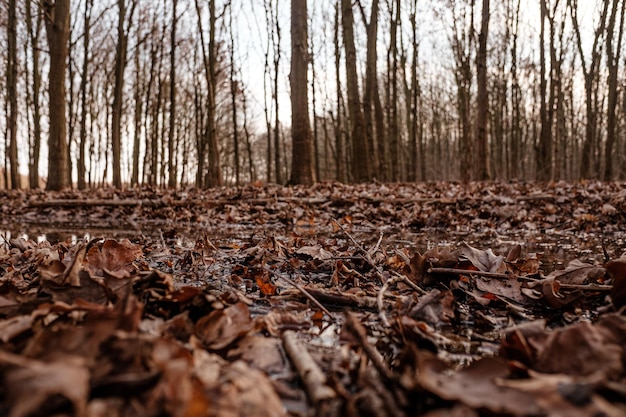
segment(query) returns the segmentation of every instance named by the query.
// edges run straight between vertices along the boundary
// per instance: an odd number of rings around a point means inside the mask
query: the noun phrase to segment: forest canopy
[[[623,31],[626,0],[449,1],[445,0],[321,0],[316,2],[276,0],[183,0],[161,1],[121,0],[6,0],[0,6],[0,103],[4,112],[0,120],[0,187],[90,188],[103,185],[200,186],[236,185],[256,181],[302,183],[292,165],[310,168],[309,180],[370,181],[483,180],[620,179],[626,178],[626,105]],[[293,6],[306,14],[298,18],[304,29],[295,24]]]

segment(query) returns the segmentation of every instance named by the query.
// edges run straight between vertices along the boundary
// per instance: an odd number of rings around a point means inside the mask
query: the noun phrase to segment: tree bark
[[[118,0],[118,27],[115,66],[115,75],[114,94],[112,107],[111,136],[111,142],[113,170],[113,187],[122,188],[121,165],[121,122],[124,81],[124,74],[126,66],[127,44],[127,30],[124,26],[126,19],[126,4],[125,0]],[[135,0],[132,0],[129,16],[129,25],[130,27],[136,3]]]
[[[311,185],[314,181],[312,158],[312,136],[309,119],[308,96],[308,43],[307,0],[291,0],[291,71],[290,75],[292,118],[292,165],[289,183]]]
[[[176,39],[177,15],[177,6],[178,0],[172,0],[172,15],[170,39],[170,86],[169,90],[170,94],[169,113],[168,157],[168,186],[175,189],[177,182],[177,155],[176,115]]]
[[[70,15],[70,0],[43,0],[43,5],[46,21],[46,28],[50,58],[49,81],[49,138],[48,145],[49,149],[48,174],[48,180],[46,188],[50,190],[59,190],[71,186],[69,174],[68,147],[66,128],[66,99],[65,78],[67,65]]]
[[[17,101],[17,30],[16,7],[16,0],[9,0],[8,5],[8,16],[7,39],[8,43],[7,66],[7,79],[6,79],[8,106],[7,128],[9,133],[8,157],[10,166],[10,188],[15,189],[20,188],[20,180],[18,163],[17,130],[17,114],[18,110]]]
[[[42,17],[41,13],[37,13],[37,17],[35,27],[33,27],[32,16],[32,6],[33,0],[26,0],[26,23],[30,43],[32,62],[33,67],[32,92],[31,100],[33,107],[33,136],[29,152],[29,185],[31,189],[35,189],[39,187],[39,167],[41,140],[41,115],[40,100],[41,80],[39,47],[39,36],[41,27]]]
[[[583,178],[590,178],[594,176],[594,169],[596,142],[597,141],[596,132],[597,123],[596,119],[598,110],[596,105],[597,101],[594,97],[594,89],[597,95],[596,85],[598,78],[598,73],[601,55],[600,54],[600,42],[606,23],[609,0],[603,1],[603,5],[597,28],[595,30],[594,39],[591,51],[591,61],[586,61],[583,49],[583,43],[578,20],[578,4],[577,0],[568,0],[568,5],[570,9],[573,28],[576,36],[576,44],[579,52],[584,78],[586,109],[586,115],[585,138],[583,143],[580,176]]]
[[[607,119],[607,136],[605,146],[605,163],[603,179],[607,181],[613,180],[613,161],[614,157],[613,152],[617,137],[617,113],[618,91],[618,72],[620,55],[622,48],[624,21],[626,9],[626,1],[622,0],[612,0],[612,4],[611,13],[607,30],[607,48],[606,48],[608,72],[608,96]],[[618,10],[618,6],[621,1],[620,23],[619,21],[617,46],[614,49],[614,32]]]
[[[489,0],[482,0],[481,29],[479,36],[478,49],[476,59],[477,101],[476,132],[477,158],[477,167],[476,178],[479,180],[488,180],[490,177],[488,155],[488,130],[489,108],[489,100],[487,84],[487,45],[490,15],[490,9]]]
[[[84,13],[83,17],[84,21],[83,50],[83,59],[81,75],[80,92],[81,107],[79,139],[78,149],[79,153],[77,164],[77,183],[78,189],[82,190],[86,188],[86,173],[85,150],[87,139],[87,90],[89,82],[88,80],[89,60],[90,36],[91,29],[90,25],[91,19],[91,12],[93,5],[93,0],[87,0],[85,3]]]
[[[378,13],[379,7],[379,0],[372,0],[371,13],[369,23],[365,22],[367,31],[367,48],[366,67],[364,91],[363,102],[363,110],[368,158],[370,162],[374,163],[376,171],[376,177],[382,181],[387,181],[384,157],[378,157],[377,152],[377,140],[381,140],[381,132],[375,131],[374,108],[374,94],[379,94],[376,87],[378,74],[377,69]],[[362,19],[365,20],[365,15]]]
[[[350,116],[350,121],[352,126],[350,139],[352,147],[352,181],[359,182],[369,181],[369,166],[367,160],[367,142],[364,133],[364,120],[360,102],[358,80],[356,65],[356,50],[354,38],[353,21],[353,13],[351,0],[341,0],[342,4],[342,22],[345,52],[346,53],[345,62],[348,97],[348,109]]]

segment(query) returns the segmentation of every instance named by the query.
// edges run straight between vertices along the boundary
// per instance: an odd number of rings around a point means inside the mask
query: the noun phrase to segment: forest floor
[[[87,192],[0,191],[0,366],[0,415],[21,416],[435,416],[626,416],[626,183],[577,183],[445,183],[345,185],[325,182],[309,188],[257,185],[209,190],[94,190]]]

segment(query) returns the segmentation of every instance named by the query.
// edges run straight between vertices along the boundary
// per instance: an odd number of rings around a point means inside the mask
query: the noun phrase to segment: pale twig
[[[317,406],[323,401],[336,398],[336,392],[326,384],[326,377],[312,357],[304,345],[300,343],[294,331],[288,330],[282,334],[282,339],[285,350],[295,367],[302,381],[311,402]]]
[[[335,320],[329,310],[325,307],[314,297],[303,287],[294,281],[290,279],[285,276],[279,275],[271,269],[264,267],[266,271],[275,276],[281,278],[291,285],[297,289],[310,300],[328,316],[330,320],[334,322]]]

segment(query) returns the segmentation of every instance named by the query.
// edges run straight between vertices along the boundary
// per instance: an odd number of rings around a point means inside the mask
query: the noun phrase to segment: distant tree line
[[[500,0],[315,0],[121,0],[5,0],[0,7],[0,101],[4,115],[0,119],[0,187],[88,188],[101,186],[210,187],[259,181],[307,184],[321,180],[361,181],[626,179],[626,84],[624,32],[626,0]]]

